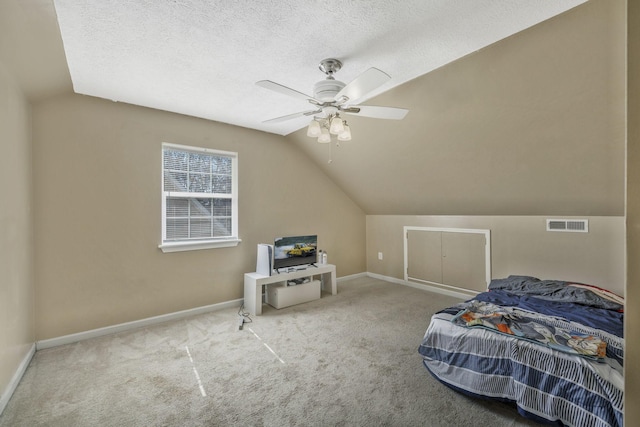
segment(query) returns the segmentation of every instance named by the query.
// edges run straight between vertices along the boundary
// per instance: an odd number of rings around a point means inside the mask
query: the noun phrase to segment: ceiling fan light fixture
[[[318,138],[318,142],[321,143],[330,143],[331,141],[331,136],[328,129],[323,127],[321,130],[321,133],[319,137]]]
[[[314,84],[312,96],[269,80],[262,80],[255,83],[259,86],[292,97],[305,100],[314,106],[314,111],[303,111],[268,120],[264,123],[276,123],[304,116],[313,116],[313,120],[309,123],[306,136],[316,138],[319,143],[330,144],[335,134],[337,147],[340,142],[352,140],[351,130],[346,121],[340,117],[340,113],[351,114],[357,114],[364,117],[399,120],[403,119],[409,110],[394,107],[372,106],[360,105],[359,101],[365,99],[367,95],[388,82],[391,78],[388,74],[374,67],[367,69],[347,84],[335,79],[334,74],[342,68],[342,62],[334,58],[327,58],[321,61],[319,68],[327,77],[323,80]]]
[[[309,125],[308,128],[307,132],[307,136],[312,137],[318,137],[321,135],[321,131],[320,124],[317,120],[312,120]]]
[[[331,119],[330,124],[330,130],[329,130],[331,134],[337,135],[343,132],[344,131],[344,127],[343,120],[337,115]]]
[[[340,141],[350,141],[351,139],[351,133],[350,128],[345,122],[343,130],[340,134],[339,132],[338,139]]]

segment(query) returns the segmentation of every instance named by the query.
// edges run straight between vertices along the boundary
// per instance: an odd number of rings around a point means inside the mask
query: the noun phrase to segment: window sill
[[[174,252],[198,250],[229,247],[236,247],[241,241],[241,239],[229,239],[225,240],[215,240],[184,242],[172,242],[164,243],[158,246],[162,251],[163,253]]]

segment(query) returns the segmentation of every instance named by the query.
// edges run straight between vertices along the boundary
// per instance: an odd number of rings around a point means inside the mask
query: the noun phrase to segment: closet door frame
[[[460,233],[483,234],[485,237],[485,279],[487,288],[491,280],[491,234],[489,229],[478,229],[456,228],[406,226],[404,226],[403,229],[404,253],[404,280],[408,282],[410,278],[408,272],[409,264],[408,241],[408,237],[409,231],[445,232],[454,233]],[[444,283],[435,283],[435,284],[448,287],[455,289],[462,289],[467,291],[469,290],[455,286],[448,285]],[[411,280],[427,283],[433,283],[427,281],[415,278],[411,278]]]

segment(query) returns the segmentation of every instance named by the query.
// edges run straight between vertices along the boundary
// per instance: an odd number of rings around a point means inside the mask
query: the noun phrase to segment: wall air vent
[[[588,232],[588,219],[547,219],[546,222],[547,226],[546,230],[549,231],[572,232]]]

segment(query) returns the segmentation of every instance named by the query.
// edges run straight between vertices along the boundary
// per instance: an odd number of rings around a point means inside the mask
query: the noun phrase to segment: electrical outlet
[[[243,316],[239,316],[238,319],[238,325],[240,331],[241,329],[242,331],[244,322],[244,318]]]
[[[383,260],[383,254],[382,252],[378,252],[378,260]]]

